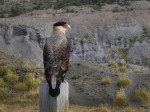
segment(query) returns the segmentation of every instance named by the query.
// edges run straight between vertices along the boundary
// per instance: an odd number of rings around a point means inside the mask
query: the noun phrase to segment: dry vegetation
[[[9,55],[3,52],[0,52],[1,56],[0,54],[0,112],[25,112],[25,111],[29,112],[33,112],[38,109],[37,105],[38,101],[37,102],[38,96],[38,88],[40,83],[40,79],[39,78],[42,73],[42,70],[39,70],[39,66],[37,71],[36,67],[35,69],[33,64],[27,61],[27,62],[20,57],[17,57]],[[34,74],[38,72],[38,76],[37,74]],[[33,104],[34,102],[36,105]],[[33,107],[31,106],[33,105]],[[22,108],[23,107],[25,108]]]
[[[133,96],[135,100],[135,101],[139,102],[142,106],[146,106],[146,107],[150,106],[150,92],[145,88],[139,88],[135,90],[133,94]]]
[[[119,106],[126,106],[128,103],[128,101],[125,91],[122,89],[118,91],[117,92],[114,99],[116,105]]]
[[[111,81],[110,77],[106,76],[107,77],[103,77],[101,80],[101,84],[106,86],[107,85],[111,84],[112,83],[112,79]]]
[[[124,87],[128,86],[133,82],[128,78],[120,78],[117,83],[118,86],[120,87]]]
[[[117,62],[114,60],[110,60],[108,63],[108,67],[114,67],[118,66]]]
[[[35,71],[40,68],[38,64],[35,68],[30,62],[23,63],[23,61],[21,62],[15,57],[15,62],[21,63],[19,67],[18,64],[11,64],[15,67],[13,67],[6,63],[7,64],[0,64],[0,112],[35,112],[39,111],[39,107],[38,102],[39,94],[38,92],[40,80],[38,75],[35,74]],[[106,68],[95,63],[94,62],[89,68],[91,61],[89,65],[86,61],[86,66],[81,65],[84,64],[80,62],[80,63],[75,64],[70,67],[71,71],[69,71],[70,76],[78,91],[83,93],[86,92],[90,92],[91,86],[93,91],[92,91],[94,95],[97,94],[100,96],[109,92],[109,86],[115,85],[116,87],[116,83],[115,83],[118,78],[113,78],[117,76],[112,76],[108,74],[107,75],[102,73],[107,70],[106,69]],[[144,112],[143,110],[139,111],[135,108],[131,106],[129,108],[128,104],[130,104],[130,103],[126,94],[124,90],[120,90],[113,94],[112,97],[114,100],[114,102],[110,104],[106,105],[99,105],[95,107],[94,106],[88,107],[73,105],[70,106],[70,112]],[[148,106],[150,102],[150,93],[144,89],[145,90],[138,89],[133,92],[135,101],[139,103],[141,105]],[[120,78],[117,83],[118,87],[123,87],[130,86],[132,82],[129,78]],[[121,72],[119,73],[121,73],[125,72],[127,68],[123,66],[123,67],[119,68]],[[114,65],[116,64],[112,64],[113,69],[115,69],[119,67]],[[88,94],[87,96],[94,98],[91,93],[86,93]],[[104,92],[106,85],[108,91]],[[39,74],[43,74],[43,72],[38,72]],[[9,68],[8,70],[6,66],[10,66]],[[92,70],[90,67],[92,66],[93,68]],[[98,69],[100,71],[94,71]],[[22,71],[26,69],[26,72]],[[103,74],[103,75],[102,76],[98,74]],[[13,58],[14,60],[14,57],[9,57]],[[88,67],[89,69],[87,70]],[[75,82],[77,81],[78,83]]]

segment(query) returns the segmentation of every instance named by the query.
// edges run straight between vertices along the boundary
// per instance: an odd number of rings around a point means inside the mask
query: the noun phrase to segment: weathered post
[[[40,86],[40,105],[39,103],[40,107],[40,112],[68,112],[69,110],[69,85],[67,81],[64,81],[62,84],[61,82],[60,91],[60,95],[57,97],[51,97],[49,94],[49,89],[48,85],[46,81],[43,81]]]

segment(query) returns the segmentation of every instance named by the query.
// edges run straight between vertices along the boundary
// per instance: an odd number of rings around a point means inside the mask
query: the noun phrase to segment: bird
[[[53,97],[57,97],[60,93],[60,86],[64,81],[65,75],[68,70],[69,60],[69,47],[68,40],[65,33],[69,28],[71,29],[70,25],[67,23],[63,21],[59,21],[59,22],[53,24],[53,32],[51,36],[52,37],[47,38],[47,39],[44,46],[43,53],[43,59],[44,65],[45,77],[49,87],[49,94]]]

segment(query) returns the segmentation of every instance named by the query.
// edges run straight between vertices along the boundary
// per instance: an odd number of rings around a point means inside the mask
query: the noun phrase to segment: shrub
[[[136,68],[136,69],[131,70],[135,73],[139,73],[142,72],[141,69]]]
[[[101,80],[101,84],[106,85],[108,85],[112,83],[112,81],[107,75],[105,78],[104,76]]]
[[[124,90],[120,90],[116,93],[115,98],[114,100],[116,105],[121,106],[126,106],[128,103],[127,97],[125,91]]]
[[[138,88],[138,89],[134,91],[133,95],[134,99],[142,105],[146,106],[150,105],[150,93],[145,89],[147,88]]]
[[[112,60],[108,62],[108,66],[111,67],[116,67],[117,66],[117,62],[114,60]]]
[[[13,89],[16,91],[27,91],[28,89],[28,88],[26,84],[26,83],[21,82],[16,84],[13,86]]]
[[[19,77],[18,75],[12,74],[14,73],[10,70],[7,71],[7,76],[6,74],[5,79],[7,83],[12,85],[13,84],[14,84],[18,81]]]
[[[32,63],[28,61],[24,61],[21,66],[21,67],[25,69],[29,69],[33,68],[33,67]]]
[[[120,78],[117,83],[118,86],[120,86],[124,87],[129,85],[133,82],[128,78]]]
[[[2,88],[6,87],[6,84],[2,78],[0,78],[0,87]]]
[[[25,82],[27,85],[29,90],[30,89],[37,89],[38,85],[39,87],[40,82],[41,82],[39,78],[35,78],[33,74],[29,73],[31,74],[26,75],[25,78]]]
[[[30,74],[25,75],[24,80],[27,81],[35,78],[33,74],[32,73],[28,73]]]
[[[116,68],[115,72],[116,71],[118,73],[125,73],[127,70],[128,69],[124,66],[123,66]]]
[[[3,100],[9,97],[9,93],[8,93],[7,89],[0,89],[0,100]]]

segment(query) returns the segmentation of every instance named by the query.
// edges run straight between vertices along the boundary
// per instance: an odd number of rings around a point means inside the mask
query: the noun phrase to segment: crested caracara
[[[70,25],[65,22],[58,22],[53,25],[53,32],[51,37],[47,39],[44,47],[43,54],[43,60],[44,64],[45,76],[49,86],[49,94],[53,97],[55,97],[59,95],[60,91],[60,86],[61,82],[63,82],[65,77],[65,73],[66,73],[68,69],[69,59],[69,51],[68,42],[65,33],[68,28],[70,28]]]

